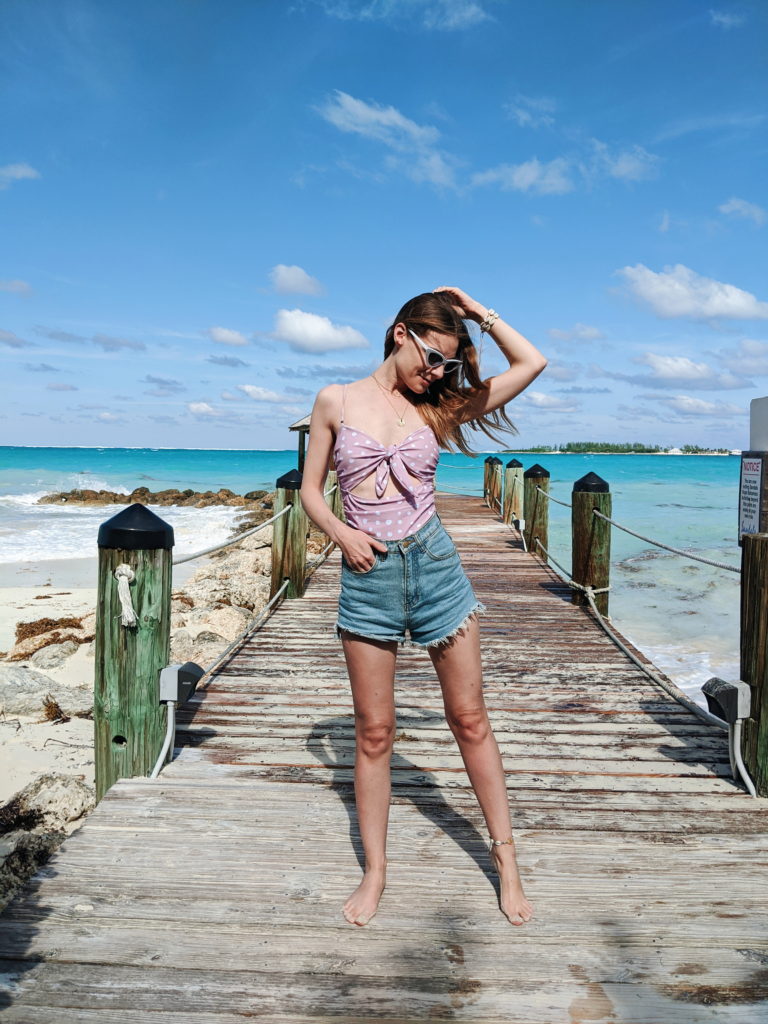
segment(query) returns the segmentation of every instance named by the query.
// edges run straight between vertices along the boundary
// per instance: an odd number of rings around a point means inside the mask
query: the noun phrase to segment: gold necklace
[[[405,423],[404,418],[404,412],[402,415],[398,413],[394,405],[387,395],[387,391],[383,385],[378,380],[372,372],[372,377],[384,394],[385,398],[397,416],[399,425],[404,427]],[[410,403],[405,399],[405,409],[407,409]]]

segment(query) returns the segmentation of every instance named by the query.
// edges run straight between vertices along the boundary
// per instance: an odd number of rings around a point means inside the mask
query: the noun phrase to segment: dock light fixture
[[[167,730],[161,751],[149,777],[156,778],[165,762],[168,751],[175,741],[175,713],[176,705],[186,703],[194,693],[198,683],[205,674],[205,670],[192,661],[181,664],[174,664],[161,669],[159,681],[159,701],[167,705]]]
[[[741,730],[743,720],[750,716],[751,694],[749,685],[743,681],[730,682],[717,677],[711,677],[702,687],[702,691],[705,695],[710,713],[727,724],[729,741],[729,755],[732,775],[735,780],[740,775],[747,789],[754,798],[757,794],[754,785],[744,765],[741,754]]]

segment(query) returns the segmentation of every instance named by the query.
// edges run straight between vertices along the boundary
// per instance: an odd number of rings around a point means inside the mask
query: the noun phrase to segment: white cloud
[[[742,339],[735,350],[725,350],[720,355],[721,361],[726,368],[736,373],[758,376],[768,375],[768,342],[751,339]]]
[[[328,14],[342,20],[375,21],[396,20],[414,17],[420,17],[422,26],[428,29],[447,31],[466,29],[489,20],[490,16],[476,0],[315,0]]]
[[[99,413],[96,418],[100,421],[106,423],[120,423],[124,422],[123,417],[108,411],[104,411]]]
[[[648,385],[654,383],[660,386],[678,386],[683,385],[700,389],[732,389],[750,386],[751,382],[740,376],[729,373],[720,374],[707,364],[695,362],[684,356],[663,355],[647,352],[634,361],[646,364],[651,368],[651,374],[638,382]]]
[[[246,367],[251,365],[238,357],[209,355],[206,360],[212,364],[230,367]]]
[[[637,145],[621,150],[613,150],[605,143],[593,138],[592,143],[594,155],[594,160],[599,170],[615,178],[630,181],[637,181],[646,180],[655,176],[657,172],[658,157],[650,153],[641,146]]]
[[[472,185],[481,186],[497,183],[503,191],[512,191],[531,192],[535,194],[564,194],[573,190],[575,186],[569,177],[569,162],[563,158],[557,158],[542,164],[536,157],[521,164],[514,165],[506,164],[472,175]]]
[[[12,348],[17,348],[34,347],[34,344],[18,337],[14,332],[0,329],[0,344],[4,344]]]
[[[269,276],[274,290],[279,293],[284,294],[294,293],[299,294],[317,295],[322,294],[323,288],[320,282],[297,265],[289,265],[277,264],[270,272]]]
[[[552,379],[558,381],[570,381],[579,376],[580,371],[579,367],[550,360],[546,369],[547,376]]]
[[[580,323],[576,323],[571,329],[564,330],[553,328],[547,331],[548,335],[554,339],[559,340],[575,340],[590,341],[603,339],[605,336],[598,328]]]
[[[146,346],[143,342],[100,334],[93,336],[92,341],[106,352],[112,352],[124,349],[139,351],[145,350]]]
[[[455,187],[454,175],[450,158],[435,147],[441,133],[433,126],[417,124],[392,106],[385,107],[375,103],[369,103],[337,90],[333,99],[329,99],[318,111],[323,118],[343,132],[360,135],[385,145],[392,153],[387,162],[389,167],[404,174],[417,182],[425,182],[441,187]]]
[[[534,128],[550,126],[554,123],[553,114],[556,108],[556,104],[552,99],[545,97],[531,97],[518,94],[513,101],[505,104],[504,108],[509,117],[516,121],[519,126]]]
[[[216,410],[208,402],[192,402],[187,404],[187,408],[190,413],[197,418],[205,419],[218,417],[222,414]]]
[[[273,403],[281,403],[289,400],[286,395],[282,395],[259,386],[253,385],[237,385],[238,389],[255,401]]]
[[[540,392],[527,390],[516,398],[516,403],[520,403],[532,406],[541,410],[552,411],[571,412],[576,411],[579,407],[577,403]]]
[[[77,387],[71,384],[58,382],[47,383],[46,387],[48,390],[64,392],[67,391],[75,391],[79,390]]]
[[[745,22],[744,16],[730,12],[718,11],[710,8],[709,12],[711,25],[728,30],[732,28],[739,27]]]
[[[440,133],[432,126],[420,125],[406,117],[393,106],[387,107],[357,99],[338,89],[333,100],[329,100],[318,110],[322,116],[341,131],[358,134],[377,140],[394,149],[402,151],[411,146],[430,146],[437,142]]]
[[[716,417],[730,417],[740,415],[746,415],[747,409],[731,403],[711,402],[683,394],[669,397],[649,396],[644,397],[652,398],[681,415],[691,417],[701,416]]]
[[[659,232],[663,233],[667,233],[670,227],[671,223],[670,218],[668,211],[664,211],[658,228]]]
[[[18,163],[14,164],[8,164],[0,167],[0,190],[7,189],[13,182],[28,179],[39,179],[41,176],[39,172],[29,165],[25,163]]]
[[[249,343],[243,334],[237,331],[219,326],[215,326],[207,329],[205,333],[216,343],[234,346],[243,346]]]
[[[761,226],[766,222],[767,215],[766,210],[757,205],[736,197],[733,197],[718,207],[719,212],[726,214],[732,214],[744,218],[753,220],[756,225]]]
[[[759,301],[752,294],[732,285],[701,276],[686,266],[679,264],[673,267],[665,267],[662,272],[654,272],[642,264],[621,268],[616,273],[625,280],[632,294],[650,306],[657,315],[664,318],[689,317],[696,319],[709,319],[719,317],[734,319],[768,319],[768,303]]]
[[[366,338],[358,331],[352,327],[333,324],[329,318],[306,312],[299,309],[289,310],[282,309],[277,312],[273,337],[288,344],[295,351],[318,353],[353,348],[368,348],[369,344]]]
[[[28,282],[18,279],[13,279],[11,280],[0,280],[0,291],[18,294],[28,294],[32,291],[31,286]]]

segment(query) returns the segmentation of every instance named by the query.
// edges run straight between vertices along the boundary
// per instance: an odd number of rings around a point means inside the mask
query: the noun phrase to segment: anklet
[[[495,840],[489,836],[490,845],[489,846],[489,852],[491,852],[494,847],[504,845],[510,845],[514,844],[514,837],[511,836],[509,839],[503,840]]]

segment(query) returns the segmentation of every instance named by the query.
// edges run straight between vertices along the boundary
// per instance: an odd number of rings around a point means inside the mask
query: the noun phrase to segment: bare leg
[[[355,794],[359,826],[365,857],[364,878],[344,905],[343,912],[346,920],[357,925],[366,925],[375,913],[385,884],[386,860],[386,840],[391,790],[390,767],[395,728],[394,679],[397,644],[367,640],[343,631],[342,640],[352,691],[355,717]]]
[[[470,780],[485,818],[491,838],[508,839],[512,833],[508,798],[500,752],[488,718],[483,695],[478,623],[474,617],[464,630],[447,645],[428,649],[442,688],[447,721],[456,739]],[[493,848],[491,855],[498,870],[501,884],[500,907],[512,924],[521,925],[533,917],[533,908],[525,897],[517,868],[514,843]]]

